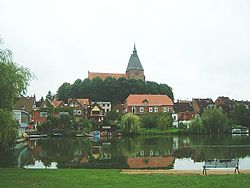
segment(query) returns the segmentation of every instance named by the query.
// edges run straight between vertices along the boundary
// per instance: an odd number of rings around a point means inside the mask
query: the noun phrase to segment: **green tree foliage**
[[[160,113],[157,119],[157,127],[162,130],[166,130],[170,127],[171,127],[173,123],[173,119],[170,113]]]
[[[84,119],[80,120],[78,123],[77,121],[78,126],[78,130],[82,132],[82,131],[86,133],[88,133],[95,130],[95,126],[93,122],[94,121],[92,121],[88,119]]]
[[[32,75],[28,69],[23,67],[16,64],[12,61],[12,54],[10,50],[0,48],[0,149],[8,150],[12,148],[17,132],[16,128],[16,123],[13,118],[11,111],[16,99],[21,95],[25,93],[28,83],[32,76]]]
[[[228,121],[228,117],[226,116],[221,108],[217,108],[216,107],[212,108],[207,108],[203,114],[202,114],[201,118],[205,129],[207,133],[222,133],[229,130]]]
[[[157,119],[156,114],[153,114],[147,113],[141,116],[142,127],[152,130],[150,129],[155,128],[157,127]]]
[[[66,82],[62,84],[59,88],[57,92],[57,98],[59,98],[59,99],[64,101],[65,103],[69,97],[70,99],[70,93],[71,87],[70,83],[66,83]]]
[[[53,100],[53,96],[50,90],[46,96],[46,99]]]
[[[124,115],[123,114],[120,125],[122,130],[125,134],[138,134],[141,122],[140,123],[140,118],[138,116],[131,113],[128,113]]]
[[[209,108],[205,109],[205,110],[201,117],[197,117],[191,121],[190,128],[191,131],[198,133],[202,133],[207,132],[205,133],[219,134],[229,130],[228,119],[228,117],[226,116],[221,108],[217,108],[216,107],[212,108]]]
[[[189,126],[190,131],[194,133],[204,133],[205,131],[202,121],[201,117],[199,116],[197,117],[192,119]]]
[[[11,149],[14,144],[14,140],[16,139],[17,131],[17,123],[14,121],[12,113],[9,110],[5,109],[1,109],[0,107],[0,151],[3,150],[7,150]]]
[[[66,100],[69,98],[89,98],[94,101],[110,101],[113,103],[119,103],[123,102],[127,98],[129,94],[161,94],[168,95],[172,99],[174,98],[172,88],[165,84],[159,84],[155,82],[146,81],[130,79],[121,78],[117,79],[109,77],[104,80],[99,78],[95,78],[92,80],[86,79],[82,81],[79,79],[75,81],[72,85],[68,83],[63,83],[59,88],[57,92],[57,98],[60,100]]]
[[[44,131],[50,133],[55,132],[53,131],[58,131],[67,132],[69,130],[74,128],[75,122],[73,118],[69,115],[65,114],[63,114],[58,117],[50,116],[49,116],[45,122],[38,126],[38,130],[40,131]]]
[[[173,121],[172,117],[170,113],[147,113],[141,116],[142,127],[149,129],[156,128],[163,130],[167,130],[168,128],[172,126],[173,122]]]
[[[103,124],[105,126],[114,126],[115,128],[119,128],[117,127],[119,120],[120,122],[121,116],[122,115],[114,110],[110,110],[112,111],[107,112],[105,116],[104,115]]]
[[[235,124],[250,128],[250,109],[247,109],[245,105],[241,104],[236,104],[233,112],[231,115],[231,117],[233,120],[233,124]]]
[[[6,56],[6,52],[5,54],[4,51],[0,49],[0,77],[0,108],[5,108],[9,110],[11,110],[14,104],[16,99],[21,95],[24,94],[27,88],[28,83],[32,76],[32,75],[28,69],[11,62],[11,59],[6,59],[6,57],[1,57],[2,56]]]

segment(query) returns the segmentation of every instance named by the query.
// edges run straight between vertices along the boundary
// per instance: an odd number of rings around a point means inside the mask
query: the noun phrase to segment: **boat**
[[[232,129],[232,134],[249,134],[249,130],[248,129],[244,129],[236,128],[237,129]]]
[[[27,135],[28,139],[39,138],[43,138],[48,136],[48,134],[29,134]]]
[[[86,135],[86,133],[84,132],[80,133],[78,133],[77,132],[76,137],[85,137]]]
[[[89,134],[93,136],[91,137],[100,137],[100,131],[94,131]]]
[[[63,133],[57,132],[56,133],[52,133],[51,136],[58,137],[64,136],[63,135]]]
[[[76,134],[77,137],[100,137],[100,131],[93,131],[89,133],[81,132],[83,133],[80,133]]]

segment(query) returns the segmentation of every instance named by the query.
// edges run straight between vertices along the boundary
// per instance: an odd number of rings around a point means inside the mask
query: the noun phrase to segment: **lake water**
[[[239,169],[250,169],[250,137],[246,135],[239,135],[202,136],[170,136],[144,137],[140,136],[136,137],[118,138],[103,138],[99,139],[83,138],[57,138],[33,140],[18,144],[14,152],[10,153],[0,153],[0,167],[16,167],[32,169],[33,168],[45,168],[49,169],[60,168],[101,168],[132,169],[174,169],[187,170],[194,169],[201,170],[205,160],[210,159],[234,159],[239,158]]]

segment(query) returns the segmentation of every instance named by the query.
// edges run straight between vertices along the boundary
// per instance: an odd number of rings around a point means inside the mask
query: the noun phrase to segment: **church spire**
[[[134,48],[133,52],[134,54],[137,53],[135,42],[134,43]]]
[[[143,70],[143,68],[139,59],[136,48],[135,44],[134,42],[134,47],[133,52],[130,57],[129,62],[127,67],[126,72],[130,70]]]

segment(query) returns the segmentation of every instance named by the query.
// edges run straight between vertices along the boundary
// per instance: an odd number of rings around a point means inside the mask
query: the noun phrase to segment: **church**
[[[97,77],[98,77],[104,80],[108,77],[112,77],[116,79],[122,78],[131,79],[129,78],[140,80],[146,81],[145,80],[144,70],[138,56],[137,51],[135,46],[134,44],[134,49],[132,54],[131,55],[127,66],[126,73],[108,73],[90,72],[88,70],[88,79],[92,80],[93,79]]]

